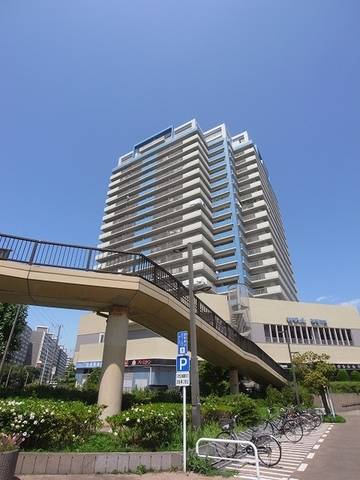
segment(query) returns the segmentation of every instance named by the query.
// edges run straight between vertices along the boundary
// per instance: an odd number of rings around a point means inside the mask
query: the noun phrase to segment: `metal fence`
[[[154,284],[170,294],[184,305],[189,308],[189,291],[183,284],[162,267],[149,258],[139,253],[122,252],[114,250],[102,249],[23,238],[4,234],[0,234],[0,260],[8,260],[37,265],[57,267],[90,271],[138,276]],[[199,299],[195,297],[196,314],[210,325],[217,331],[243,350],[254,355],[263,361],[285,379],[287,379],[287,374],[276,362],[251,340],[242,336],[229,324],[222,319],[218,315]]]

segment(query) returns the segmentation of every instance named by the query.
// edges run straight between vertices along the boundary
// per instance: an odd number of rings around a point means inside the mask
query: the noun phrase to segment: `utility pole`
[[[47,363],[48,356],[49,350],[49,349],[47,346],[46,352],[44,364],[42,370],[41,376],[40,379],[40,386],[43,383],[45,371]]]
[[[192,417],[192,424],[194,428],[199,428],[201,424],[200,407],[200,398],[199,377],[198,366],[197,343],[196,321],[195,314],[194,280],[193,265],[193,256],[192,243],[187,243],[188,262],[189,284],[189,291],[190,333],[191,355],[191,366],[190,370],[191,384]]]
[[[50,382],[52,381],[53,375],[52,371],[53,371],[55,361],[58,348],[59,341],[62,325],[58,325],[58,330],[55,347],[54,350],[54,354],[53,352],[50,368]]]
[[[6,345],[2,358],[0,365],[0,376],[1,378],[2,371],[4,366],[5,360],[7,356],[10,344],[12,340],[16,324],[17,323],[21,308],[21,305],[18,305],[16,312],[16,313],[11,329]]]

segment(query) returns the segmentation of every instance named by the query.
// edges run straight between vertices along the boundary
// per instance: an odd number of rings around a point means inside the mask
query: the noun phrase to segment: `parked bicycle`
[[[303,428],[301,423],[296,419],[288,417],[285,412],[277,419],[268,418],[262,426],[264,432],[267,432],[272,435],[276,437],[281,437],[286,436],[287,440],[293,443],[299,442],[303,437]],[[272,411],[268,410],[270,416],[271,412]]]
[[[282,452],[280,444],[274,436],[264,432],[259,432],[255,429],[250,430],[238,433],[235,431],[237,418],[239,416],[235,415],[228,423],[222,425],[222,431],[218,434],[217,438],[233,440],[246,440],[252,442],[257,449],[259,461],[264,465],[268,467],[272,467],[280,463]],[[231,443],[218,443],[216,446],[217,453],[219,457],[230,458],[240,458],[247,455],[252,456],[256,455],[251,445],[242,446],[241,444]]]

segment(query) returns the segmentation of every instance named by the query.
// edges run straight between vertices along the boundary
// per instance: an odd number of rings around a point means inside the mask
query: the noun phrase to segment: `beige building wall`
[[[319,354],[324,353],[329,354],[331,363],[339,365],[355,365],[360,367],[360,316],[358,310],[351,306],[321,304],[317,303],[305,303],[273,300],[250,298],[249,303],[251,314],[251,337],[261,348],[278,362],[286,364],[290,363],[288,348],[285,343],[271,343],[265,341],[264,325],[276,325],[289,326],[289,319],[303,319],[307,328],[312,326],[311,320],[317,320],[326,321],[327,327],[331,329],[347,329],[351,330],[353,346],[345,345],[328,345],[291,343],[291,353],[311,351]]]
[[[176,344],[165,339],[135,323],[130,320],[129,327],[129,336],[127,344],[126,360],[159,358],[166,359],[175,359],[177,352]],[[77,342],[75,349],[74,359],[74,363],[81,362],[101,361],[103,352],[103,339],[102,335],[105,331],[106,323],[106,319],[95,314],[91,313],[81,317],[79,323]]]
[[[360,315],[356,308],[349,306],[331,305],[251,298],[249,298],[249,304],[251,323],[251,337],[260,347],[280,364],[289,364],[289,358],[288,349],[286,343],[270,343],[265,341],[264,325],[288,325],[288,318],[304,319],[307,326],[311,326],[311,320],[325,320],[329,328],[351,329],[353,346],[343,345],[323,345],[290,343],[292,352],[300,352],[311,351],[329,354],[331,363],[342,365],[360,365]],[[126,360],[153,359],[163,359],[174,360],[177,353],[176,345],[139,325],[130,321]],[[80,318],[77,344],[75,349],[74,362],[100,362],[102,358],[103,346],[103,335],[107,320],[94,314],[87,314]],[[219,295],[200,293],[198,297],[225,320],[230,322],[230,312],[226,295]]]

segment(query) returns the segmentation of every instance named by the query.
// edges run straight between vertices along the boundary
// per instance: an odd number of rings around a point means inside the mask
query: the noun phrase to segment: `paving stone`
[[[114,454],[107,454],[106,457],[106,473],[110,473],[108,474],[114,473],[118,473],[118,454],[116,453]]]
[[[67,473],[76,474],[82,474],[83,472],[83,466],[84,454],[73,454],[70,468],[70,472]]]
[[[151,469],[155,471],[161,471],[162,468],[161,453],[151,453],[151,460],[150,458],[151,465]]]
[[[48,460],[48,454],[37,454],[35,460],[33,472],[33,474],[45,474]]]
[[[71,466],[72,456],[71,454],[62,454],[60,457],[58,474],[69,474],[71,470]]]
[[[129,455],[129,471],[132,472],[136,472],[137,469],[140,464],[141,455],[133,453]]]
[[[37,455],[31,454],[24,454],[24,459],[23,461],[21,474],[26,475],[31,475],[33,472],[36,456]]]
[[[83,462],[82,473],[85,474],[91,474],[95,473],[95,463],[96,455],[94,454],[85,454],[84,457]]]
[[[118,469],[119,473],[125,473],[129,471],[129,456],[130,455],[126,454],[119,453],[118,460]]]
[[[57,474],[59,470],[60,456],[62,455],[58,454],[49,454],[48,459],[46,470],[46,474]]]
[[[22,465],[24,460],[24,456],[26,456],[22,453],[19,453],[16,466],[16,474],[20,474],[22,471]]]
[[[95,465],[95,473],[105,473],[106,471],[106,455],[104,454],[98,454],[97,456],[96,454]]]

